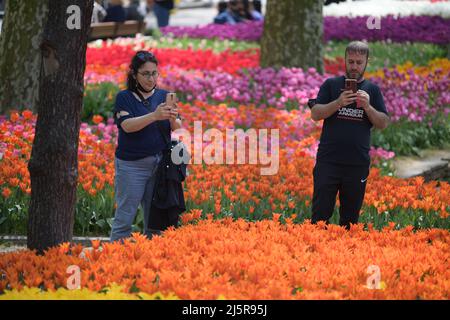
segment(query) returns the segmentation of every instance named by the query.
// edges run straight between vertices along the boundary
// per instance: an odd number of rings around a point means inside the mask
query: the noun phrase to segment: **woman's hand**
[[[173,112],[170,107],[165,104],[167,103],[163,103],[159,105],[153,113],[154,120],[166,120],[170,119],[173,113]]]
[[[176,120],[179,115],[178,110],[178,105],[175,103],[171,108],[171,112],[170,119],[168,119],[173,121]]]
[[[174,106],[172,106],[171,112],[171,116],[169,120],[172,132],[173,131],[179,129],[182,127],[181,118],[179,117],[178,108],[177,104],[174,104]]]

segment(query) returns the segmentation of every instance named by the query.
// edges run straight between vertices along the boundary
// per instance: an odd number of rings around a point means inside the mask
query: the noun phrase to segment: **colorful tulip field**
[[[438,16],[416,16],[398,17],[390,15],[381,18],[380,25],[383,25],[382,29],[371,29],[367,27],[367,21],[370,16],[347,17],[324,17],[324,37],[326,41],[331,40],[356,40],[365,39],[368,41],[377,41],[389,39],[396,42],[423,42],[445,44],[449,42],[450,27],[448,23],[448,19]],[[227,25],[222,25],[218,26],[213,24],[197,27],[169,27],[163,28],[163,34],[171,34],[177,37],[204,38],[233,39],[243,41],[256,41],[261,38],[263,30],[263,22],[258,21],[254,22],[250,22],[249,25],[241,24],[237,26]]]
[[[114,157],[117,129],[111,118],[115,94],[124,87],[129,62],[135,51],[145,49],[152,51],[159,61],[160,87],[177,92],[185,130],[193,134],[196,120],[204,129],[279,129],[279,169],[276,175],[260,175],[260,165],[244,164],[191,164],[185,184],[186,212],[180,217],[180,226],[150,240],[138,233],[144,225],[140,211],[133,227],[134,235],[122,244],[93,241],[90,249],[67,243],[51,249],[41,256],[27,250],[0,254],[0,299],[450,299],[450,234],[450,183],[443,181],[425,181],[420,177],[399,179],[392,170],[391,161],[395,156],[413,154],[419,149],[428,147],[441,148],[450,142],[450,62],[442,45],[449,43],[450,25],[445,18],[425,16],[395,18],[388,16],[381,23],[392,26],[388,34],[358,30],[352,33],[353,37],[367,39],[379,52],[393,50],[389,60],[379,67],[368,68],[366,77],[380,86],[392,123],[385,131],[372,131],[372,164],[359,223],[348,231],[336,225],[338,221],[337,208],[330,225],[310,223],[313,186],[312,174],[322,123],[312,121],[307,101],[316,96],[324,80],[345,70],[343,49],[349,36],[335,25],[357,24],[356,18],[325,17],[324,75],[311,68],[263,68],[259,65],[260,49],[257,41],[261,36],[262,24],[189,28],[166,28],[161,39],[142,37],[92,42],[88,48],[79,150],[79,173],[74,234],[82,236],[108,236],[114,214]],[[26,235],[28,205],[31,189],[27,164],[30,157],[37,115],[30,110],[19,108],[0,118],[0,235]],[[67,289],[67,267],[77,265],[81,271],[80,290]],[[380,269],[381,281],[375,289],[368,284],[370,265]],[[405,60],[399,50],[417,50],[414,62]],[[430,25],[437,26],[433,32],[421,32]]]

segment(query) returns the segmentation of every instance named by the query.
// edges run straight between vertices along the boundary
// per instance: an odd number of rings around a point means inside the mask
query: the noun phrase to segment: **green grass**
[[[114,101],[115,97],[120,90],[118,85],[114,83],[108,82],[103,82],[96,84],[90,84],[86,85],[84,93],[83,104],[81,115],[81,120],[88,123],[92,124],[92,117],[95,115],[101,115],[106,119],[112,117],[113,113],[114,105]]]
[[[259,48],[259,44],[255,42],[247,42],[227,40],[220,41],[216,40],[206,39],[182,38],[158,37],[154,37],[153,39],[148,41],[153,47],[164,48],[173,48],[186,49],[190,48],[194,50],[204,50],[211,49],[217,53],[225,51],[225,50],[240,51]]]
[[[444,46],[422,43],[398,43],[376,42],[371,42],[369,45],[371,52],[370,51],[369,63],[366,71],[372,72],[384,67],[391,67],[411,61],[414,65],[419,66],[427,65],[429,61],[435,58],[444,58],[447,54],[447,50]],[[345,49],[348,43],[349,42],[336,42],[330,41],[324,48],[325,56],[334,58],[345,55]]]
[[[385,130],[374,130],[372,134],[372,145],[388,150],[394,151],[397,156],[418,155],[420,150],[432,148],[443,148],[449,145],[450,137],[450,116],[439,115],[421,122],[414,122],[403,120],[395,123],[391,123]],[[428,122],[432,123],[431,127]]]
[[[109,191],[102,191],[94,197],[79,193],[75,217],[74,236],[109,236],[114,210],[111,204],[115,201]],[[420,229],[435,228],[450,229],[450,220],[441,218],[438,212],[433,211],[427,212],[417,209],[399,207],[392,210],[380,213],[372,206],[363,205],[363,213],[358,221],[365,225],[372,224],[375,229],[380,230],[384,227],[388,226],[389,222],[394,222],[397,229],[412,225],[416,230]],[[297,216],[293,221],[297,223],[302,223],[307,219],[311,219],[311,205],[306,205],[304,199],[294,199],[296,206],[292,209],[287,208],[272,210],[268,199],[262,199],[258,205],[251,203],[234,203],[231,210],[231,200],[222,197],[221,211],[214,219],[230,217],[234,219],[242,218],[248,221],[258,221],[272,218],[272,211],[281,213],[280,221],[283,223],[296,212]],[[10,212],[0,204],[0,212],[6,213],[7,220],[0,228],[1,234],[16,235],[26,235],[27,213],[18,220],[13,218]],[[202,209],[202,219],[206,219],[206,214],[213,212],[215,203],[213,199],[198,205],[187,199],[186,205],[188,213],[191,209]],[[140,232],[143,227],[143,212],[139,209],[132,228],[132,232]],[[337,206],[329,223],[338,224],[339,220],[339,209]],[[102,197],[107,199],[109,205],[105,206],[100,203]],[[257,209],[253,213],[249,213],[250,204]],[[0,241],[0,246],[8,246],[7,241]],[[267,216],[263,211],[269,212]],[[113,188],[108,185],[108,189]]]

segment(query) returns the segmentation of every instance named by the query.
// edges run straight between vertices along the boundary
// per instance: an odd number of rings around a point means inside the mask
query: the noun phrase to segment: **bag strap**
[[[171,143],[168,139],[166,135],[165,135],[162,127],[161,126],[160,122],[157,120],[155,122],[158,128],[158,130],[162,136],[165,143],[166,143],[167,149],[171,150]],[[141,101],[142,102],[143,102],[145,106],[145,102],[149,103],[146,100],[139,91],[140,90],[135,90],[137,91],[133,91],[137,94]]]
[[[163,138],[165,143],[166,143],[167,149],[170,150],[171,148],[171,143],[168,139],[166,135],[164,134],[163,129],[160,124],[159,121],[156,121],[156,124],[159,130],[159,131]]]

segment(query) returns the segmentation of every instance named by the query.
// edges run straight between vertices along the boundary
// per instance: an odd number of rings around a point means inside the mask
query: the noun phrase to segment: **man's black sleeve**
[[[316,100],[316,103],[319,104],[327,104],[331,102],[332,101],[331,97],[331,93],[330,82],[328,78],[321,86],[318,93]]]
[[[381,91],[378,86],[375,86],[374,93],[374,95],[370,97],[370,103],[377,111],[387,114],[385,115],[389,115],[386,108],[384,101],[383,95],[382,95]]]

